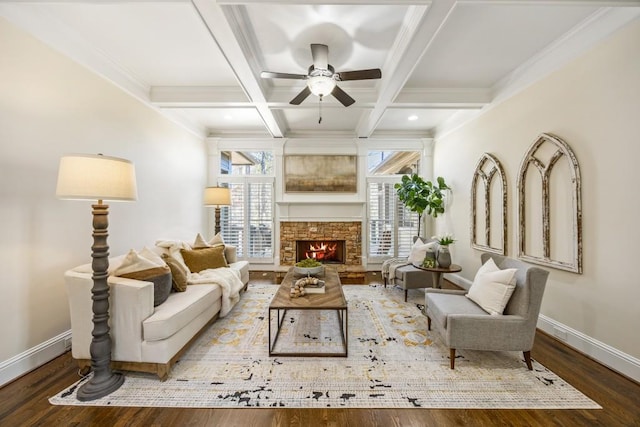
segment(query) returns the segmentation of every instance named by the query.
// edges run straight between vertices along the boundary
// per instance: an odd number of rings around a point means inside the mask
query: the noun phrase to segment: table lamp
[[[85,200],[97,200],[97,204],[92,204],[93,212],[93,231],[92,262],[93,276],[92,296],[93,328],[90,349],[93,376],[78,389],[77,398],[81,401],[91,401],[107,395],[118,389],[124,383],[124,376],[111,370],[111,343],[109,323],[109,287],[107,282],[109,265],[107,240],[108,234],[108,205],[102,202],[106,200],[117,201],[131,201],[137,199],[137,192],[134,165],[128,160],[100,155],[90,155],[80,154],[61,157],[60,161],[56,193],[60,199]]]
[[[226,187],[219,187],[209,187],[205,188],[204,197],[204,206],[215,206],[215,234],[218,234],[220,231],[220,206],[227,206],[231,205],[231,196],[230,189]]]

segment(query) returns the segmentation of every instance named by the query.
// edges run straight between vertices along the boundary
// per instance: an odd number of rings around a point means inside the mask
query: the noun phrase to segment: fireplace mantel
[[[357,201],[347,202],[312,200],[307,200],[298,202],[277,202],[278,216],[280,221],[300,222],[301,221],[332,221],[341,222],[362,221],[366,216],[366,203]]]

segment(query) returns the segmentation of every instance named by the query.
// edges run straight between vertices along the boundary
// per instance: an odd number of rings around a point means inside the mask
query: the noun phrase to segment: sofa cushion
[[[241,261],[234,262],[229,264],[229,268],[231,268],[239,272],[240,274],[240,280],[241,280],[243,284],[247,285],[249,281],[249,262],[243,260]]]
[[[154,306],[157,306],[165,302],[169,295],[172,285],[171,270],[159,256],[145,248],[138,254],[134,249],[130,250],[119,267],[114,272],[115,276],[144,281],[152,282],[154,285]]]
[[[514,277],[517,269],[499,269],[491,257],[478,271],[470,288],[467,297],[476,303],[491,315],[501,315],[509,300],[514,291],[516,285]]]
[[[152,315],[143,321],[143,336],[145,341],[157,341],[165,339],[171,336],[188,324],[208,307],[215,303],[222,295],[220,286],[211,284],[213,285],[196,285],[188,286],[185,292],[172,293],[164,304],[157,307]]]
[[[427,312],[432,320],[437,321],[445,330],[447,327],[447,320],[449,315],[454,314],[488,315],[483,309],[472,301],[457,294],[435,293],[426,293],[425,300],[427,308]]]
[[[178,292],[182,292],[186,291],[188,282],[188,276],[189,272],[185,266],[181,263],[171,256],[167,254],[163,254],[162,258],[170,268],[172,277],[172,287],[174,291]]]
[[[431,272],[416,268],[414,265],[410,264],[396,268],[395,273],[395,281],[397,285],[399,281],[405,289],[409,289],[433,287],[433,276]]]
[[[219,245],[219,246],[190,250],[181,249],[181,253],[186,265],[192,273],[198,273],[204,270],[225,267],[229,267],[224,256],[224,245]]]

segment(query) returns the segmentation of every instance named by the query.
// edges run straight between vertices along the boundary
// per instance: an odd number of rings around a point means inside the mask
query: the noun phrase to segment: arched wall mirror
[[[471,244],[473,248],[489,252],[505,255],[507,254],[507,183],[505,173],[498,159],[492,154],[484,153],[478,162],[475,170],[471,187],[471,233],[472,240]]]
[[[517,185],[518,189],[518,257],[525,261],[582,274],[582,227],[581,188],[579,164],[573,152],[566,142],[554,135],[542,133],[531,146],[522,161],[519,172]]]

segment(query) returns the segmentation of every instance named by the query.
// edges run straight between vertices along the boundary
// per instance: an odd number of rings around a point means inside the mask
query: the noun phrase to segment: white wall
[[[510,256],[516,256],[517,207],[516,202],[516,181],[520,160],[540,133],[550,132],[564,139],[574,150],[581,167],[583,211],[583,275],[551,269],[541,311],[542,315],[571,329],[586,340],[594,340],[632,357],[637,365],[640,354],[640,335],[637,330],[640,320],[640,276],[638,272],[640,197],[637,186],[640,180],[640,20],[636,20],[593,49],[558,71],[454,131],[436,138],[434,174],[444,176],[453,188],[453,201],[449,213],[436,224],[440,232],[450,231],[459,239],[453,248],[455,261],[463,266],[463,278],[472,280],[479,265],[479,252],[470,248],[470,187],[475,166],[482,153],[488,152],[497,156],[505,168],[509,189],[509,230],[508,251]]]
[[[70,324],[63,273],[68,268],[91,261],[91,202],[56,200],[55,191],[59,158],[68,153],[101,153],[131,159],[136,166],[139,200],[133,203],[110,203],[109,243],[112,256],[153,243],[160,237],[193,238],[203,225],[202,190],[206,183],[206,150],[202,140],[172,123],[104,80],[46,46],[0,18],[0,218],[0,257],[2,264],[0,287],[0,369],[16,357],[69,330]]]

